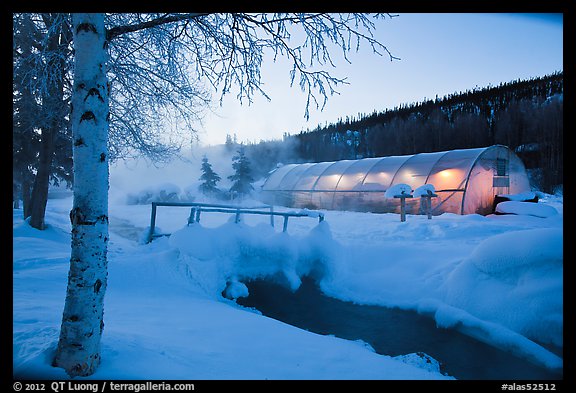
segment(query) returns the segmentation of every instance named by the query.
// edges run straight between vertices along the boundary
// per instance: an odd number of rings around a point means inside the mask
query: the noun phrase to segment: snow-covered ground
[[[414,310],[434,318],[439,326],[453,328],[551,369],[562,368],[562,359],[544,347],[563,347],[563,198],[541,194],[544,215],[509,203],[506,212],[518,214],[482,216],[445,214],[431,218],[408,215],[406,222],[400,222],[399,215],[328,211],[322,224],[315,218],[290,218],[287,233],[283,233],[280,219],[272,229],[266,216],[246,216],[240,224],[231,223],[229,214],[203,213],[200,224],[186,225],[189,211],[183,208],[158,207],[157,226],[173,235],[145,244],[139,241],[150,222],[150,205],[128,205],[112,191],[110,212],[109,280],[105,301],[105,328],[102,343],[102,362],[93,379],[453,379],[439,372],[437,365],[415,355],[393,357],[375,353],[366,343],[315,334],[266,317],[222,296],[223,292],[232,298],[247,295],[246,279],[269,277],[297,290],[302,276],[313,276],[327,295],[361,304],[392,306]],[[22,210],[13,210],[13,365],[16,376],[65,380],[66,373],[49,365],[57,343],[65,295],[69,263],[71,198],[49,200],[46,218],[50,228],[41,232],[31,228],[22,220]]]

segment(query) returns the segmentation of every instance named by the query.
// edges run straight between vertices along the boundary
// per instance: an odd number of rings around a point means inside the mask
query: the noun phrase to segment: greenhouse
[[[425,185],[429,188],[433,188],[436,196],[432,200],[432,214],[437,215],[447,212],[459,214],[492,214],[495,195],[504,194],[517,194],[530,191],[529,181],[523,162],[508,148],[500,144],[484,148],[463,149],[440,152],[329,162],[294,164],[284,165],[273,171],[262,186],[261,197],[263,202],[275,205],[298,208],[359,211],[379,213],[400,212],[400,198],[386,198],[386,190],[398,184],[407,184],[414,190]],[[405,198],[407,214],[423,214],[421,197]]]

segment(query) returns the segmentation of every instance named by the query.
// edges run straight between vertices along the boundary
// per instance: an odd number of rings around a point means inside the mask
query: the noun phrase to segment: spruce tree
[[[204,154],[202,161],[202,167],[201,165],[202,174],[199,180],[204,181],[199,187],[199,191],[204,195],[213,197],[217,196],[220,190],[216,186],[221,179],[219,175],[212,169],[212,165],[209,163],[208,159]]]
[[[231,195],[242,197],[246,196],[254,189],[251,183],[254,182],[252,175],[251,165],[249,160],[245,154],[244,147],[242,145],[237,152],[238,154],[233,157],[233,162],[232,166],[235,171],[235,173],[227,178],[233,182],[233,184],[230,189]]]

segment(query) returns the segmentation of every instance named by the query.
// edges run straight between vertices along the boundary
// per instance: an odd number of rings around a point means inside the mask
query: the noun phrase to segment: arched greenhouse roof
[[[518,157],[507,147],[499,145],[487,147],[408,155],[314,163],[284,165],[273,172],[262,186],[264,198],[270,203],[271,192],[284,196],[284,204],[296,207],[308,199],[311,207],[330,209],[343,208],[338,201],[346,199],[346,207],[353,206],[353,197],[360,198],[358,206],[362,206],[370,193],[382,193],[392,186],[401,183],[408,184],[413,190],[425,184],[432,184],[437,192],[441,194],[441,205],[452,206],[446,210],[464,214],[478,211],[476,207],[466,207],[466,198],[473,198],[477,203],[481,199],[487,199],[489,193],[493,197],[494,192],[509,193],[515,190],[525,191],[530,189],[524,166]],[[453,193],[461,193],[457,198]]]

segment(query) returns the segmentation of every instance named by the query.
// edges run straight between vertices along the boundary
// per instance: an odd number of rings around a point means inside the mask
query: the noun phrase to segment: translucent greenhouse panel
[[[419,214],[424,214],[424,212],[421,208],[421,199],[419,198],[407,198],[405,204],[406,214],[418,215]],[[400,205],[400,200],[398,199],[393,199],[396,203],[397,208],[396,212],[399,213],[401,212]]]
[[[509,194],[509,177],[508,166],[510,150],[502,146],[493,146],[486,149],[479,157],[474,164],[469,176],[464,197],[462,214],[479,214],[483,215],[490,214],[493,208],[494,196],[501,193]]]
[[[385,198],[384,192],[367,192],[363,194],[363,201],[366,207],[366,211],[377,213],[387,213],[395,211],[396,201]],[[399,202],[398,204],[398,212],[399,210]]]
[[[291,207],[299,208],[316,209],[319,208],[313,204],[312,199],[313,193],[309,191],[292,191],[292,196],[293,198]]]
[[[270,175],[264,184],[262,188],[264,190],[273,190],[277,189],[285,175],[294,168],[298,166],[297,164],[288,164],[290,165],[285,165],[277,169],[272,173]]]
[[[277,188],[279,190],[290,190],[294,189],[294,185],[300,180],[300,175],[308,169],[317,164],[311,163],[301,164],[297,165],[290,171],[284,176]]]
[[[531,190],[529,179],[524,165],[520,158],[511,152],[510,157],[509,163],[510,189],[510,193],[513,194],[527,192]]]
[[[385,191],[389,186],[399,167],[408,160],[411,156],[392,156],[390,157],[379,158],[380,162],[376,163],[369,171],[364,180],[361,187],[363,191]]]
[[[477,158],[485,149],[482,148],[478,149],[471,149],[450,151],[441,157],[434,166],[425,184],[432,184],[436,191],[437,197],[432,199],[432,214],[437,215],[444,213],[449,213],[462,214],[462,201],[468,175],[471,167]]]
[[[462,214],[462,200],[464,193],[463,191],[438,191],[435,193],[439,196],[431,199],[432,205],[432,215],[438,215],[444,213]]]
[[[334,192],[330,191],[313,191],[311,193],[311,197],[310,206],[307,208],[314,209],[328,209],[328,210],[332,209],[333,204]]]
[[[359,161],[347,160],[343,160],[334,163],[330,166],[323,172],[314,186],[314,190],[322,191],[327,190],[333,191],[338,184],[342,176],[346,169],[358,162]]]
[[[437,191],[448,190],[453,190],[464,189],[467,177],[471,167],[477,158],[485,149],[471,149],[469,150],[459,150],[449,151],[437,161],[429,175],[426,184],[432,184]]]
[[[290,207],[294,206],[293,205],[293,200],[294,200],[292,191],[276,191],[272,193],[275,195],[273,204],[276,205]]]
[[[465,214],[489,214],[491,210],[494,197],[494,193],[492,185],[493,179],[493,173],[490,168],[486,168],[480,165],[475,165],[472,170],[469,177],[468,184],[464,197],[462,213]]]
[[[435,189],[439,191],[446,190],[462,190],[465,188],[467,176],[470,168],[460,167],[456,167],[454,168],[448,168],[441,170],[429,177],[427,184],[431,184],[434,185]]]
[[[440,158],[446,154],[446,152],[438,152],[436,153],[421,153],[410,157],[398,170],[392,181],[391,185],[404,183],[410,185],[414,189],[426,183],[426,181],[431,171]]]
[[[264,203],[266,204],[275,205],[275,192],[271,191],[262,190],[259,195],[259,200]]]
[[[400,199],[392,198],[386,198],[383,192],[364,192],[362,200],[363,200],[363,211],[368,211],[374,213],[400,213],[401,211]],[[408,198],[406,201],[406,212],[409,214],[418,214],[419,206],[419,199],[414,199]]]
[[[260,194],[260,199],[262,202],[270,205],[291,207],[292,202],[293,198],[292,197],[291,191],[277,191],[263,190]]]
[[[312,190],[316,182],[321,174],[330,166],[334,164],[333,162],[321,162],[314,165],[310,167],[305,171],[300,174],[300,178],[294,185],[293,189],[297,191],[308,191]]]
[[[368,209],[362,197],[364,193],[348,191],[338,192],[333,193],[334,195],[333,209],[347,211],[372,211]]]
[[[380,161],[383,159],[381,158],[366,158],[354,162],[346,168],[346,170],[342,172],[342,176],[339,180],[339,182],[337,185],[337,190],[362,190],[362,183],[370,169]]]

